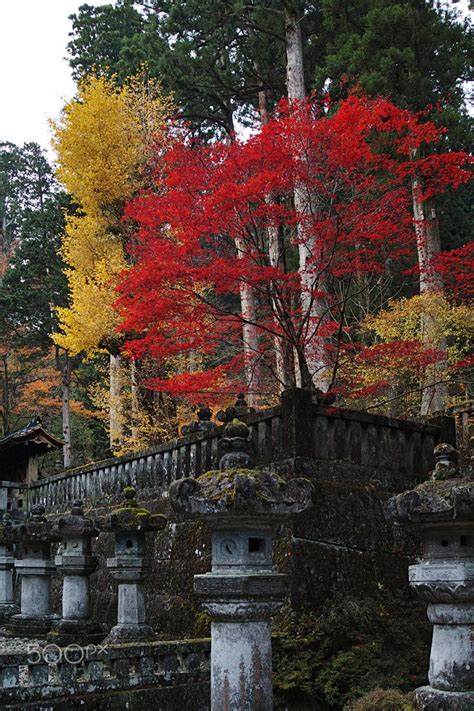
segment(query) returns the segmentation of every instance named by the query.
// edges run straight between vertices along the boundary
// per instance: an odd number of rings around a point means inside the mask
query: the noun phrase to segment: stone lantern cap
[[[312,484],[308,479],[298,478],[287,482],[277,475],[260,470],[248,469],[211,470],[195,479],[185,478],[173,483],[170,488],[170,499],[173,510],[201,517],[211,517],[215,523],[233,520],[237,524],[247,519],[269,522],[300,513],[312,505]]]
[[[3,525],[3,534],[6,540],[14,542],[28,542],[47,543],[60,540],[60,536],[57,532],[53,530],[54,527],[52,522],[47,520],[45,516],[45,506],[38,504],[31,507],[30,515],[29,519],[25,522],[18,523],[9,521]]]
[[[165,516],[161,514],[153,514],[147,509],[140,506],[136,500],[136,491],[134,487],[126,486],[123,491],[124,502],[113,507],[111,513],[107,516],[99,521],[100,530],[118,533],[135,532],[141,532],[161,530],[166,526],[167,520]]]
[[[54,532],[63,537],[73,537],[90,538],[97,537],[100,532],[92,519],[86,517],[84,514],[82,501],[77,500],[73,502],[71,513],[59,519],[54,525]]]
[[[456,450],[451,445],[442,443],[436,446],[434,450],[436,463],[435,468],[431,473],[431,479],[418,485],[415,489],[404,492],[389,499],[385,506],[385,516],[388,521],[398,526],[409,525],[427,525],[441,523],[458,523],[474,521],[474,481],[460,472],[456,464]]]

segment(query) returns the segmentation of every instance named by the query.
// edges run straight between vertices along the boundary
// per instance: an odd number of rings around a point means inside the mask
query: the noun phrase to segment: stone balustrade
[[[265,410],[249,414],[246,419],[257,466],[262,466],[283,460],[312,460],[318,463],[321,471],[335,479],[344,475],[346,462],[358,468],[361,476],[384,478],[393,491],[415,482],[419,472],[428,470],[432,465],[432,451],[439,438],[440,426],[398,420],[382,416],[335,408],[324,408],[311,402],[311,393],[295,389],[284,393],[281,405]],[[41,503],[53,514],[69,509],[74,499],[81,499],[89,507],[116,498],[127,484],[137,487],[146,499],[147,491],[154,498],[167,495],[172,482],[184,477],[195,477],[217,466],[220,454],[219,447],[223,426],[213,430],[195,432],[144,451],[84,466],[52,476],[34,483],[28,489],[29,505]]]
[[[63,697],[66,692],[68,697],[82,697],[95,693],[205,682],[209,680],[210,640],[194,640],[192,641],[152,642],[104,647],[91,645],[84,647],[77,645],[61,648],[54,644],[39,646],[32,643],[26,653],[0,653],[0,673],[1,677],[0,702],[1,707],[18,702],[25,704],[42,699],[52,699]]]

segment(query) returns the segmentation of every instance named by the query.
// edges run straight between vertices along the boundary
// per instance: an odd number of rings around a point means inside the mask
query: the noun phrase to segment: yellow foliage
[[[117,86],[114,79],[92,75],[79,82],[77,97],[66,104],[58,122],[51,122],[53,130],[53,144],[58,156],[57,176],[86,213],[107,215],[112,219],[120,213],[123,201],[130,197],[142,186],[141,175],[150,142],[164,136],[165,120],[171,109],[171,102],[161,97],[158,86],[154,83],[144,81],[141,75],[130,80],[129,84],[122,87]]]
[[[165,142],[165,121],[172,108],[170,100],[161,96],[157,82],[145,80],[143,72],[123,86],[118,86],[113,79],[95,75],[88,76],[79,84],[77,97],[66,104],[59,120],[51,123],[53,130],[53,145],[57,153],[57,175],[81,209],[81,213],[67,219],[62,251],[67,267],[66,273],[70,290],[70,307],[58,309],[61,333],[55,337],[56,342],[74,354],[83,351],[90,355],[100,349],[101,343],[115,335],[119,320],[112,306],[116,298],[115,288],[119,274],[126,268],[126,258],[123,244],[126,227],[122,220],[124,203],[140,189],[147,186],[151,153],[157,145]]]
[[[372,315],[366,318],[362,325],[363,329],[373,331],[376,335],[379,342],[389,342],[397,340],[417,340],[425,344],[431,343],[434,347],[445,339],[447,347],[448,363],[454,363],[469,351],[469,343],[474,333],[474,310],[468,305],[452,306],[441,292],[435,292],[414,296],[408,299],[392,300],[387,307],[376,315]]]
[[[106,231],[103,222],[86,215],[82,217],[70,217],[67,222],[62,252],[68,267],[66,273],[70,291],[70,308],[57,308],[62,332],[55,337],[56,342],[74,355],[82,351],[91,353],[98,349],[101,341],[104,337],[115,333],[119,319],[113,305],[116,298],[115,285],[118,276],[126,267],[125,255],[121,241]]]
[[[470,344],[474,331],[474,311],[467,305],[452,306],[441,292],[418,295],[407,299],[393,300],[377,314],[368,316],[360,325],[365,342],[373,342],[372,346],[364,352],[362,358],[356,357],[346,362],[343,367],[347,379],[357,385],[357,390],[361,393],[373,390],[372,394],[351,399],[349,405],[363,408],[369,405],[372,409],[380,402],[380,411],[397,416],[417,416],[420,405],[420,384],[423,380],[423,371],[417,359],[403,356],[403,349],[397,357],[396,351],[379,352],[373,360],[366,356],[383,344],[402,342],[419,342],[419,354],[428,350],[442,350],[447,356],[436,364],[436,378],[441,381],[459,383],[460,372],[454,366],[470,352]],[[455,402],[456,396],[451,394],[451,405]]]
[[[116,390],[121,394],[113,401],[105,377],[100,379],[90,386],[88,394],[95,406],[101,410],[106,428],[110,425],[107,418],[107,413],[113,406],[118,426],[121,432],[120,441],[114,443],[112,448],[114,456],[121,456],[127,453],[137,451],[167,441],[176,436],[178,422],[174,410],[172,399],[164,394],[158,395],[149,401],[146,407],[140,400],[139,389],[134,382],[133,363],[121,360],[119,367],[119,386]],[[102,368],[105,376],[107,366],[103,363]],[[100,368],[99,361],[96,359],[96,367]]]

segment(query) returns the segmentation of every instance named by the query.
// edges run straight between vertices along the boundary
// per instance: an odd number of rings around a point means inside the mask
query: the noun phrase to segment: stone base
[[[110,633],[103,642],[105,644],[118,644],[131,642],[154,641],[157,639],[155,632],[149,625],[144,624],[142,625],[117,625],[111,629]]]
[[[4,603],[0,605],[0,622],[6,621],[13,615],[19,612],[18,606],[12,603],[10,604]]]
[[[451,692],[439,690],[429,686],[421,687],[416,690],[416,699],[421,711],[472,711],[474,708],[474,691],[456,692]]]
[[[23,637],[29,637],[34,638],[43,636],[50,630],[53,623],[58,619],[58,615],[51,615],[46,617],[38,618],[29,617],[21,614],[18,614],[11,617],[8,622],[6,628],[6,633],[8,636]]]
[[[107,634],[101,625],[89,619],[83,620],[71,620],[61,619],[53,623],[47,638],[62,646],[75,643],[84,646],[90,643],[98,643],[102,641]]]

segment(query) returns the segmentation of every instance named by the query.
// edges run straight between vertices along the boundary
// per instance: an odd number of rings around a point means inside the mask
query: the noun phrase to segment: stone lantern
[[[97,567],[97,559],[91,555],[91,540],[99,535],[99,531],[92,520],[85,517],[83,511],[83,502],[74,500],[70,514],[60,519],[55,523],[54,531],[62,541],[62,549],[55,559],[57,570],[63,574],[62,609],[62,617],[52,628],[66,641],[86,642],[98,639],[104,636],[99,626],[90,619],[90,590],[89,577]]]
[[[428,602],[428,618],[433,625],[433,634],[429,674],[430,685],[417,689],[417,701],[422,711],[471,711],[474,707],[474,482],[471,475],[462,476],[455,463],[455,450],[450,444],[439,444],[435,449],[436,465],[430,480],[389,500],[386,505],[386,518],[397,526],[411,527],[423,539],[423,553],[417,564],[409,567],[410,586]]]
[[[149,511],[139,506],[135,499],[136,493],[134,487],[125,487],[124,492],[125,502],[114,509],[101,525],[102,530],[114,533],[115,557],[107,559],[107,565],[112,575],[118,582],[118,609],[117,622],[106,639],[106,643],[141,641],[154,639],[155,635],[151,627],[146,624],[143,581],[150,568],[150,561],[146,558],[145,533],[163,529],[168,521],[164,515],[151,515]]]
[[[170,489],[171,504],[175,510],[206,521],[212,530],[212,572],[195,576],[195,591],[202,599],[202,607],[212,618],[211,669],[211,711],[241,711],[270,711],[273,707],[271,645],[271,619],[283,604],[287,591],[287,576],[272,571],[272,527],[311,506],[312,486],[306,479],[296,479],[286,482],[276,475],[253,469],[250,455],[241,447],[249,432],[246,425],[234,420],[224,430],[228,450],[220,462],[220,470],[207,472],[196,479],[186,478],[175,482]]]
[[[226,408],[226,410],[220,410],[215,417],[222,423],[229,423],[236,419],[240,421],[246,421],[250,415],[256,412],[255,408],[248,405],[248,404],[243,393],[239,393],[234,404]]]
[[[15,560],[15,569],[21,577],[21,600],[20,613],[12,616],[8,624],[8,629],[11,634],[17,634],[23,636],[38,636],[48,631],[57,616],[51,613],[51,577],[56,571],[55,565],[51,558],[51,543],[59,539],[52,533],[52,524],[45,519],[45,508],[41,505],[34,505],[31,510],[30,518],[25,522],[12,526],[9,534],[14,542],[21,543],[22,558]]]
[[[211,434],[217,431],[217,425],[211,420],[213,412],[210,408],[201,404],[196,414],[197,416],[197,420],[189,425],[184,425],[181,429],[181,433],[183,436],[198,432],[203,432]]]
[[[14,546],[11,535],[12,521],[10,514],[5,513],[0,528],[0,622],[11,616],[15,611],[13,587],[14,551]]]

